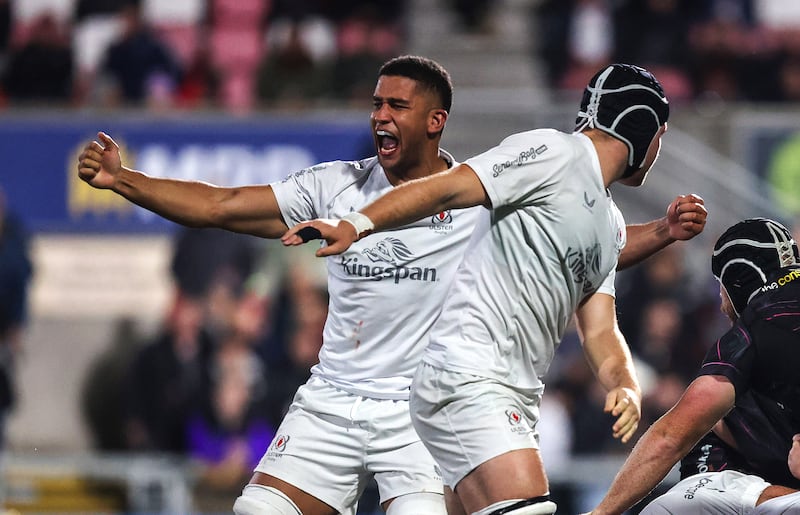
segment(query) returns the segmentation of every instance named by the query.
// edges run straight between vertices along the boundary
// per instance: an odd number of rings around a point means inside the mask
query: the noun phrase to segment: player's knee
[[[549,496],[546,495],[518,501],[512,501],[504,506],[500,506],[494,505],[484,510],[477,512],[472,515],[551,515],[556,513],[557,504],[549,500]]]
[[[243,490],[242,495],[237,498],[233,507],[233,511],[235,515],[303,515],[299,509],[290,498],[275,488],[256,484],[248,484]]]
[[[420,492],[398,496],[392,500],[386,512],[386,515],[413,515],[417,514],[436,515],[446,515],[446,511],[443,494],[431,492]]]

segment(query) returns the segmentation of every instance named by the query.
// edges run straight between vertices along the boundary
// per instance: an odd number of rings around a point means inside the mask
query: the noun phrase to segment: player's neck
[[[627,146],[621,141],[616,138],[597,129],[588,129],[583,132],[592,142],[596,150],[605,187],[607,188],[614,182],[621,178],[627,166],[628,150]]]
[[[387,177],[394,186],[413,180],[426,177],[445,170],[449,168],[448,162],[440,156],[437,149],[435,154],[429,153],[416,163],[410,166],[386,171]]]

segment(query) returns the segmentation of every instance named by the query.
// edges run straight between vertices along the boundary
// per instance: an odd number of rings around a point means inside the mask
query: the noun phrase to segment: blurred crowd
[[[536,55],[545,66],[550,86],[560,89],[580,89],[599,67],[612,62],[632,62],[653,71],[663,84],[671,100],[712,100],[766,102],[800,101],[800,3],[780,0],[543,0],[534,4]]]
[[[56,2],[49,0],[0,0],[0,70],[2,77],[2,102],[11,105],[47,102],[65,106],[105,108],[117,106],[195,108],[211,107],[239,111],[278,104],[309,106],[331,97],[341,100],[369,98],[376,70],[385,60],[401,51],[404,34],[405,1],[387,3],[373,0],[175,0],[168,2],[153,0],[75,0]]]
[[[315,107],[331,101],[361,101],[371,92],[375,70],[388,58],[403,52],[407,38],[408,2],[382,2],[375,0],[177,0],[166,3],[153,0],[0,0],[0,103],[12,106],[46,102],[63,106],[179,108],[220,108],[239,112],[261,107]],[[673,100],[721,99],[734,101],[775,102],[800,100],[800,6],[779,0],[531,0],[533,60],[543,63],[549,86],[557,90],[580,89],[597,68],[614,61],[634,62],[655,71]],[[492,26],[493,10],[503,8],[485,0],[443,0],[464,31],[502,33],[502,27]]]

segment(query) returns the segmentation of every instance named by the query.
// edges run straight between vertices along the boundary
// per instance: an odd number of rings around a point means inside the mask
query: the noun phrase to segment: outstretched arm
[[[641,500],[660,483],[673,467],[734,405],[735,393],[733,385],[722,376],[702,376],[694,380],[677,404],[648,429],[636,445],[615,478],[609,490],[592,515],[621,514]]]
[[[319,257],[342,253],[355,241],[369,233],[397,227],[413,222],[427,216],[449,209],[464,208],[479,205],[489,205],[488,197],[476,173],[467,164],[461,164],[453,168],[424,178],[407,182],[393,189],[361,210],[359,215],[355,216],[356,225],[345,220],[354,220],[354,217],[348,217],[344,220],[315,220],[298,224],[287,232],[281,239],[284,245],[299,245],[305,241],[299,232],[309,227],[319,230],[319,236],[329,244],[316,252]]]
[[[678,240],[689,240],[701,232],[705,226],[707,212],[702,198],[694,194],[677,196],[667,208],[666,216],[644,224],[633,224],[627,226],[627,243],[619,257],[617,269],[621,270],[636,264],[672,243]]]
[[[195,227],[214,227],[276,239],[287,230],[271,187],[267,185],[225,188],[198,181],[185,181],[152,177],[122,165],[119,147],[110,136],[100,131],[97,141],[89,142],[79,157],[78,172],[80,178],[95,188],[112,190],[130,201],[163,217],[183,225]]]
[[[630,351],[624,338],[618,327],[615,314],[615,301],[613,296],[602,293],[594,293],[576,310],[576,324],[587,360],[597,378],[608,392],[604,410],[617,418],[612,428],[613,436],[625,443],[631,439],[637,429],[641,414],[641,391],[636,376]]]

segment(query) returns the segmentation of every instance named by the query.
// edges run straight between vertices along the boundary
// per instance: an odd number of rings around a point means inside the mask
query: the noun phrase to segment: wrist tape
[[[342,220],[351,224],[355,229],[358,237],[365,233],[373,231],[375,226],[370,218],[362,213],[354,211],[342,217]]]

